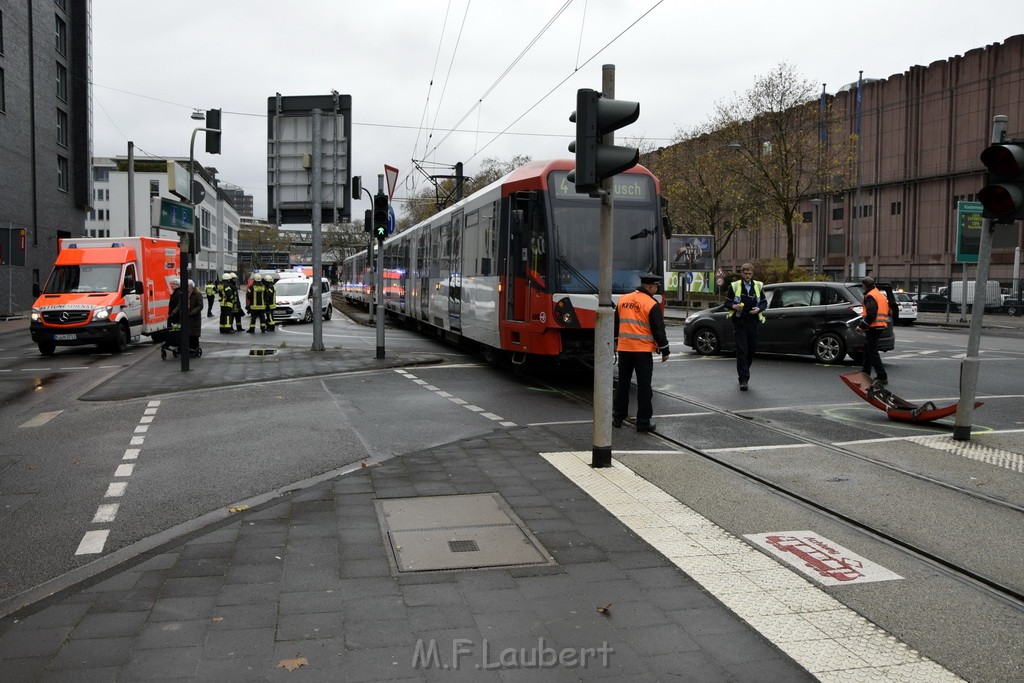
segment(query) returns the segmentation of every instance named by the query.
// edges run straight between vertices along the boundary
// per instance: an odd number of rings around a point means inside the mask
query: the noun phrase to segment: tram
[[[507,360],[518,366],[531,360],[587,360],[593,357],[593,334],[598,304],[600,199],[576,193],[566,174],[575,167],[572,160],[532,161],[415,226],[383,242],[384,308],[387,316],[449,340],[476,345],[490,361]],[[612,283],[613,299],[636,288],[641,273],[663,274],[663,249],[668,230],[658,179],[641,165],[613,177],[614,206]],[[372,304],[374,264],[368,264],[366,251],[346,259],[340,278],[346,299],[367,306]]]

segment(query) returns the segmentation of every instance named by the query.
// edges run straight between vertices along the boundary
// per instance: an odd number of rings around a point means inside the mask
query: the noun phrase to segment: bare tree
[[[829,106],[822,107],[811,82],[799,76],[792,65],[780,64],[771,72],[759,78],[751,89],[731,102],[718,104],[711,123],[711,128],[739,144],[733,145],[743,163],[732,166],[740,182],[760,198],[758,222],[780,224],[785,227],[787,239],[786,265],[792,271],[795,264],[795,232],[802,219],[799,203],[809,195],[825,192],[848,183],[853,155],[853,141],[838,135],[829,136],[830,131],[838,130],[838,122]]]

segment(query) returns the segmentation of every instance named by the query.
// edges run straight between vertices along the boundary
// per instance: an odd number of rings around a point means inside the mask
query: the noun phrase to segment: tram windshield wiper
[[[580,281],[592,290],[593,293],[599,293],[599,288],[595,285],[578,270],[570,264],[566,258],[562,255],[558,255],[556,261]]]

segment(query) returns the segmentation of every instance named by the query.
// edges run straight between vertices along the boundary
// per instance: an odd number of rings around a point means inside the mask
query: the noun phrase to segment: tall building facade
[[[246,194],[243,188],[227,183],[221,183],[220,188],[229,199],[240,217],[253,218],[253,211],[254,199],[252,195]]]
[[[220,189],[214,170],[196,164],[194,178],[203,187],[205,197],[194,207],[198,219],[200,251],[191,263],[193,279],[200,284],[217,279],[226,271],[237,271],[237,256],[240,219],[228,195]],[[92,237],[122,237],[128,235],[129,218],[128,157],[98,157],[93,160],[94,207],[86,217],[84,235]],[[158,197],[181,201],[169,191],[167,162],[177,163],[187,171],[189,158],[163,160],[135,160],[133,207],[135,234],[178,239],[178,233],[151,228],[151,199]]]
[[[92,194],[91,179],[91,0],[28,0],[21,2],[4,2],[0,7],[0,246],[0,315],[27,313],[56,255],[58,238],[81,236],[86,213],[91,209]]]
[[[862,271],[906,288],[931,291],[951,280],[974,279],[977,265],[957,261],[957,202],[976,200],[977,193],[986,183],[986,172],[979,155],[990,143],[994,115],[1008,115],[1007,138],[1024,138],[1024,34],[996,43],[882,79],[864,79],[844,87],[832,97],[832,106],[843,115],[843,131],[850,136],[860,132],[857,159],[859,182],[828,196],[809,195],[801,200],[802,223],[797,234],[796,265],[810,271],[818,269],[835,279],[851,278],[853,263],[863,263]],[[723,270],[737,270],[743,262],[787,255],[785,226],[761,226],[757,230],[738,231],[718,257]],[[1024,228],[1020,221],[1012,225],[998,226],[993,237],[990,276],[1007,288],[1012,284],[1015,257],[1024,243]],[[820,268],[814,263],[816,253],[825,255]]]

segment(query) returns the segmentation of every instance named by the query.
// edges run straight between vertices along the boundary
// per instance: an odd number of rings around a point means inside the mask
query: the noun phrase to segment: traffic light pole
[[[613,177],[602,180],[600,194],[598,303],[594,334],[594,403],[592,453],[591,467],[610,467],[612,452],[612,412],[614,357],[614,307],[612,299],[613,203],[612,195]],[[605,64],[602,68],[602,92],[604,97],[615,99],[615,66]],[[614,131],[603,135],[602,144],[614,145]]]
[[[980,362],[979,351],[982,322],[989,271],[994,223],[991,219],[985,218],[982,223],[972,314],[966,355],[961,365],[960,394],[953,432],[953,440],[970,441],[975,398],[977,393],[977,381]],[[992,138],[991,143],[995,144],[1003,142],[1007,129],[1008,117],[1004,115],[996,115],[993,119]],[[965,296],[961,297],[961,309],[963,309]],[[965,287],[962,295],[967,295]]]
[[[384,304],[384,283],[383,270],[384,266],[383,255],[383,241],[379,241],[377,253],[376,282],[376,359],[385,359]],[[378,174],[378,195],[384,194],[384,174]]]

